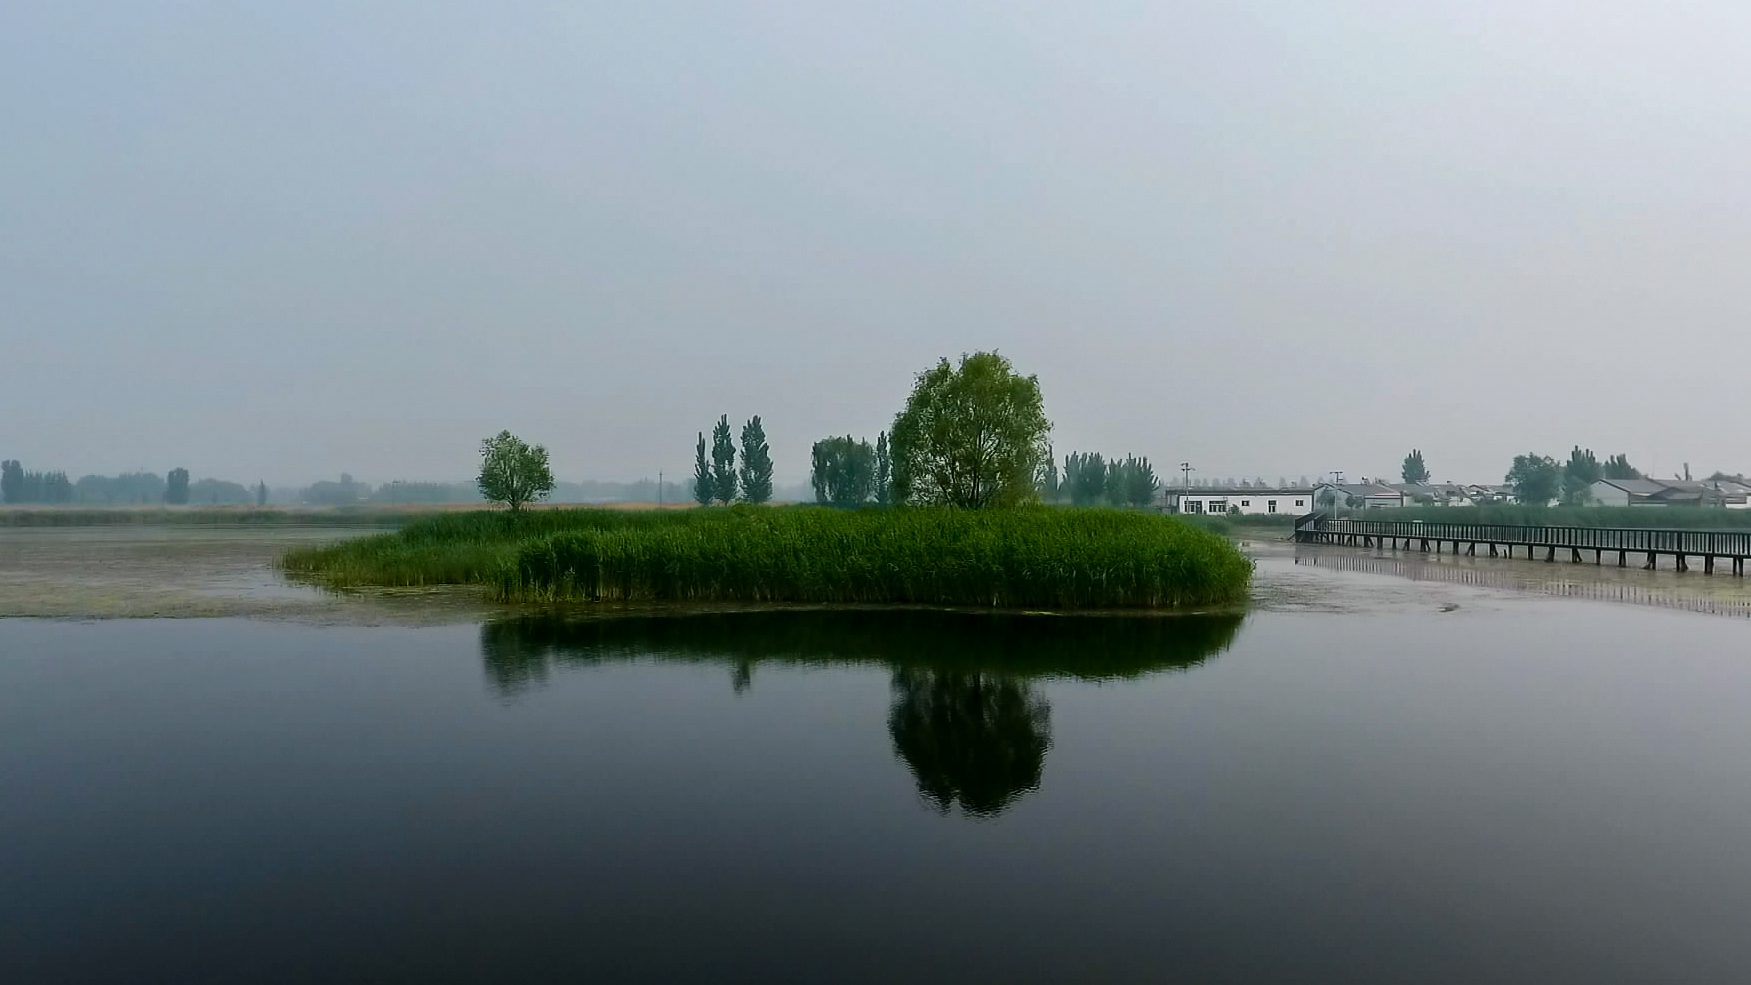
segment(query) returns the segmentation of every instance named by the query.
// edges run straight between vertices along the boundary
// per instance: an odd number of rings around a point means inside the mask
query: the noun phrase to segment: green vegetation
[[[1627,455],[1619,454],[1607,459],[1602,468],[1602,477],[1608,479],[1634,479],[1643,477],[1641,472],[1628,462]]]
[[[164,495],[164,503],[171,505],[187,505],[190,500],[190,474],[186,468],[177,467],[168,472],[166,488]]]
[[[482,463],[477,481],[482,495],[489,501],[507,504],[513,513],[520,511],[528,503],[538,501],[547,496],[554,488],[554,479],[549,466],[549,454],[543,445],[530,445],[505,430],[481,442]]]
[[[1222,537],[1175,518],[1128,511],[1031,509],[980,513],[939,509],[837,510],[800,508],[667,511],[541,510],[521,514],[479,511],[421,517],[397,532],[291,551],[282,562],[287,571],[335,587],[489,583],[501,599],[529,601],[605,599],[632,601],[875,603],[1059,609],[1229,605],[1243,600],[1250,580],[1251,564]]]
[[[57,504],[70,502],[74,495],[74,484],[70,482],[65,472],[27,472],[18,460],[9,460],[0,464],[0,501],[9,504]]]
[[[715,490],[711,469],[707,459],[706,440],[703,432],[698,432],[694,470],[693,493],[695,501],[701,506],[709,506],[713,501]]]
[[[745,423],[741,431],[742,463],[738,473],[744,502],[762,505],[771,499],[773,488],[772,482],[773,464],[760,417],[756,415]]]
[[[1591,449],[1583,450],[1577,445],[1573,449],[1569,458],[1563,469],[1561,484],[1561,498],[1564,506],[1583,506],[1592,500],[1592,484],[1602,478],[1602,467]]]
[[[663,515],[661,522],[599,523],[579,514],[581,529],[526,541],[494,584],[499,598],[515,601],[566,600],[776,602],[839,604],[881,603],[1043,609],[1162,608],[1235,604],[1243,599],[1250,580],[1251,564],[1224,539],[1171,518],[1135,512],[1031,510],[976,512],[937,509],[836,511],[798,509]]]
[[[886,506],[894,504],[893,476],[893,465],[890,445],[886,430],[878,434],[875,450],[875,500],[880,505]]]
[[[1559,492],[1562,474],[1561,468],[1553,458],[1535,453],[1516,456],[1504,482],[1513,487],[1515,498],[1522,503],[1544,505],[1556,498]]]
[[[736,500],[738,483],[735,461],[736,454],[727,415],[722,415],[713,429],[711,475],[713,496],[720,505],[728,505]]]
[[[1422,452],[1418,449],[1413,449],[1405,458],[1401,467],[1401,478],[1404,483],[1428,483],[1431,474],[1427,466]]]
[[[847,507],[865,504],[875,492],[879,463],[876,450],[866,441],[847,436],[831,437],[815,442],[812,448],[811,484],[818,504]]]
[[[1008,360],[992,351],[963,355],[957,367],[944,359],[918,377],[904,409],[896,416],[890,435],[896,502],[978,508],[1020,505],[1037,500],[1036,477],[1048,458],[1050,421],[1045,416],[1037,377],[1017,375]]]
[[[1115,458],[1109,461],[1098,453],[1073,453],[1066,455],[1062,482],[1049,461],[1039,483],[1041,497],[1053,503],[1067,498],[1073,505],[1084,506],[1098,505],[1143,507],[1151,504],[1161,485],[1147,457],[1140,458],[1128,455],[1122,460]]]

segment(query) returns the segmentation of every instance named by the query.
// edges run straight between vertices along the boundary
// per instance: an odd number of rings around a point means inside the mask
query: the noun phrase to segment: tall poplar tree
[[[707,459],[706,440],[703,432],[698,432],[693,488],[694,499],[702,506],[709,506],[714,499],[715,487],[710,466]]]
[[[880,505],[892,505],[894,501],[892,460],[891,451],[886,430],[878,433],[878,438],[875,448],[875,500]]]
[[[732,431],[726,415],[722,415],[714,427],[712,446],[712,478],[714,499],[722,504],[728,504],[736,500],[738,484],[735,464],[736,454]]]
[[[742,462],[739,472],[742,495],[745,501],[756,504],[764,503],[770,500],[772,493],[772,461],[760,416],[754,415],[743,427],[741,432]]]

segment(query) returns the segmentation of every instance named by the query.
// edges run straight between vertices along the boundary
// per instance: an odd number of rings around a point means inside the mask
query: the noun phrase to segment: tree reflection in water
[[[482,660],[491,685],[509,699],[544,684],[557,667],[649,660],[723,664],[736,694],[751,689],[758,664],[882,666],[891,670],[893,697],[888,724],[894,751],[915,776],[920,794],[940,812],[958,807],[969,816],[994,816],[1040,784],[1046,751],[1051,746],[1050,709],[1033,682],[1057,678],[1105,680],[1184,670],[1219,654],[1230,645],[1243,619],[1239,614],[1184,616],[1053,616],[918,610],[792,610],[624,615],[576,619],[548,616],[515,618],[484,624],[481,633]]]
[[[901,668],[893,676],[894,700],[888,721],[895,751],[910,767],[921,795],[943,814],[958,803],[966,815],[996,816],[1023,794],[1039,786],[1050,738],[1050,706],[1031,686],[1015,679],[992,674]]]

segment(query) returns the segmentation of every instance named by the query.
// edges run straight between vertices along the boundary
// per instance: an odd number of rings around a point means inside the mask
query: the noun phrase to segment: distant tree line
[[[1603,479],[1627,479],[1642,478],[1642,473],[1630,464],[1625,454],[1610,456],[1602,464],[1591,449],[1584,449],[1577,445],[1572,450],[1566,461],[1560,463],[1552,457],[1533,452],[1516,456],[1503,481],[1513,489],[1515,500],[1525,505],[1547,505],[1555,499],[1568,506],[1585,505],[1592,501],[1592,484]]]
[[[65,472],[40,472],[26,471],[18,460],[8,460],[0,463],[0,498],[7,504],[53,504],[72,502],[75,486],[69,480]]]
[[[1098,505],[1144,507],[1153,502],[1161,484],[1148,458],[1128,455],[1123,459],[1107,459],[1099,453],[1073,452],[1065,456],[1062,475],[1049,458],[1038,482],[1041,498],[1048,502],[1065,502],[1079,506],[1094,506]]]

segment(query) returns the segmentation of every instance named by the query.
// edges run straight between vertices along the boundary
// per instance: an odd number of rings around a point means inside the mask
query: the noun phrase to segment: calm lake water
[[[1743,580],[1400,557],[1260,544],[1259,598],[1246,615],[1102,619],[911,613],[754,612],[579,622],[457,606],[437,625],[409,625],[377,600],[323,601],[278,584],[259,558],[200,590],[242,607],[224,618],[0,619],[0,982],[659,981],[1717,982],[1743,980],[1751,955],[1751,629]],[[14,585],[60,554],[39,542],[35,561],[10,555]]]

